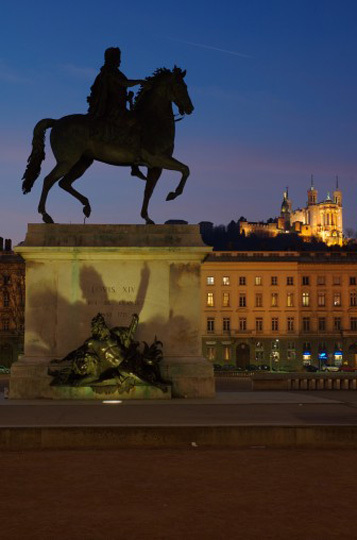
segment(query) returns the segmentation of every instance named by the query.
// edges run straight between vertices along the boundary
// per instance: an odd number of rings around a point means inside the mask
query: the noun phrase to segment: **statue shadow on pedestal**
[[[47,288],[29,295],[28,300],[32,308],[29,320],[25,321],[27,334],[32,334],[31,355],[61,358],[78,347],[91,335],[91,320],[98,312],[102,313],[109,327],[129,325],[131,317],[135,312],[139,317],[139,324],[135,340],[151,342],[155,337],[163,342],[163,351],[165,357],[165,340],[170,342],[171,354],[179,355],[184,342],[185,354],[197,354],[196,346],[199,330],[190,328],[190,321],[181,315],[175,315],[172,309],[161,316],[156,314],[140,322],[140,316],[146,302],[150,279],[150,270],[147,263],[143,263],[140,274],[140,280],[134,301],[128,301],[123,299],[113,300],[108,293],[108,288],[105,284],[102,277],[94,267],[86,265],[81,268],[79,278],[79,288],[81,292],[82,299],[71,302],[58,292]],[[91,283],[91,290],[101,291],[100,304],[94,304],[87,285]],[[122,321],[115,317],[108,317],[109,313],[124,313]],[[37,311],[36,306],[41,306]],[[47,310],[42,306],[48,306]]]

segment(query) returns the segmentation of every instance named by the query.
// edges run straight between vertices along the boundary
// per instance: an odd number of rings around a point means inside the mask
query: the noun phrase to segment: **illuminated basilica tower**
[[[302,236],[309,237],[313,236],[323,241],[328,245],[343,245],[343,240],[342,198],[342,194],[338,184],[338,177],[336,177],[336,187],[333,193],[332,199],[329,192],[323,201],[318,202],[318,193],[314,186],[313,177],[311,177],[311,186],[307,193],[308,195],[307,206],[303,209],[298,209],[292,212],[291,217],[291,224]]]

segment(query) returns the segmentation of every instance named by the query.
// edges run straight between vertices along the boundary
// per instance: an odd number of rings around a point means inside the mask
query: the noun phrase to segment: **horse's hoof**
[[[85,205],[83,209],[83,214],[84,212],[85,217],[89,218],[91,213],[91,208],[89,204],[87,205]]]
[[[139,167],[135,166],[137,167],[132,167],[131,176],[135,176],[144,181],[147,181],[147,176],[144,175],[139,168]]]
[[[149,218],[147,219],[146,220],[146,224],[150,225],[154,225],[155,223],[154,221]]]
[[[54,222],[50,215],[47,214],[47,213],[43,213],[45,214],[42,214],[42,219],[44,223],[48,223],[53,224]]]
[[[166,200],[167,201],[174,200],[176,197],[177,196],[175,192],[171,192],[167,195]]]

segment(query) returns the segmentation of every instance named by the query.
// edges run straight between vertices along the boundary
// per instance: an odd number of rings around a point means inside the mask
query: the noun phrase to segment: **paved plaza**
[[[43,538],[62,539],[108,540],[129,538],[161,540],[240,538],[244,539],[307,540],[354,539],[357,514],[355,502],[355,481],[357,469],[355,444],[348,448],[342,445],[324,446],[322,441],[315,447],[271,446],[267,437],[266,444],[234,445],[230,439],[228,444],[201,444],[198,440],[202,429],[212,430],[224,427],[241,429],[282,428],[289,429],[325,427],[328,433],[338,428],[350,430],[353,435],[357,426],[357,392],[248,392],[229,381],[219,381],[217,398],[213,400],[180,400],[154,402],[129,401],[118,404],[92,402],[10,401],[1,396],[0,406],[2,443],[6,440],[8,431],[36,428],[62,430],[62,436],[73,435],[76,429],[92,432],[107,427],[125,435],[125,429],[151,430],[173,429],[174,433],[188,431],[190,439],[177,439],[178,444],[165,444],[165,437],[148,446],[116,445],[107,448],[92,446],[59,450],[55,448],[3,448],[1,452],[2,476],[1,524],[2,538],[38,540]],[[228,432],[222,431],[223,439]]]

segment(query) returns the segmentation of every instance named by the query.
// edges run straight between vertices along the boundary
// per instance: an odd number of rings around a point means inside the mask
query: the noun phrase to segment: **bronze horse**
[[[122,127],[112,126],[86,115],[70,115],[57,120],[51,119],[44,119],[38,122],[34,129],[31,154],[23,178],[22,188],[24,193],[29,193],[41,170],[41,164],[45,157],[45,130],[52,128],[50,139],[52,151],[58,163],[44,179],[38,210],[46,224],[54,222],[46,210],[46,202],[49,191],[58,180],[60,187],[72,195],[83,204],[83,212],[86,217],[90,216],[91,210],[89,199],[72,187],[73,182],[82,176],[95,160],[113,165],[130,166],[134,164],[147,167],[148,171],[141,212],[141,216],[149,225],[154,223],[148,216],[148,204],[154,189],[163,169],[181,172],[181,179],[176,189],[168,194],[166,200],[172,200],[182,193],[190,172],[188,166],[172,157],[175,133],[175,121],[172,102],[178,107],[180,115],[192,114],[193,108],[184,79],[186,72],[176,67],[172,70],[162,68],[146,79],[146,84],[139,90],[132,112],[128,113]]]

